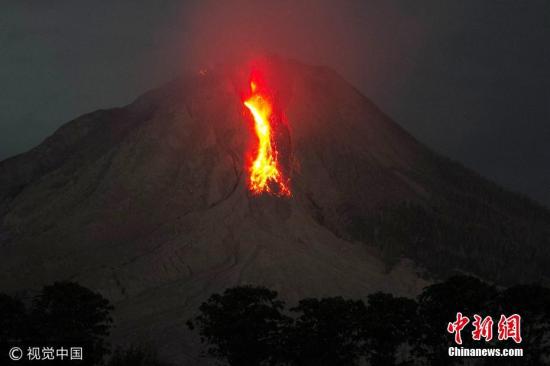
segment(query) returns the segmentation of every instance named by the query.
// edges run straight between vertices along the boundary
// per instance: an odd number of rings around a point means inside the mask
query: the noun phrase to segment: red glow
[[[291,192],[288,185],[288,181],[283,175],[280,168],[278,160],[278,153],[273,136],[274,106],[270,91],[264,85],[257,75],[253,74],[250,81],[250,93],[243,103],[246,108],[250,111],[254,122],[254,129],[258,142],[255,154],[256,155],[249,168],[249,188],[252,193],[259,194],[266,192],[280,196],[290,196]]]

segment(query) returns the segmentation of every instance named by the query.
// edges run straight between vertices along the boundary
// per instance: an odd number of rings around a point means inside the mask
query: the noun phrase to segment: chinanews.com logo
[[[484,341],[486,345],[494,339],[494,322],[492,316],[487,316],[483,317],[477,314],[473,314],[473,320],[470,324],[470,318],[458,311],[455,321],[447,323],[447,332],[454,335],[454,343],[458,346],[450,346],[447,353],[451,357],[519,357],[523,356],[523,348],[496,348],[492,347],[470,348],[463,347],[462,331],[469,325],[474,328],[471,332],[471,339],[477,342]],[[517,314],[513,314],[509,316],[502,314],[497,325],[497,334],[495,340],[502,341],[506,341],[511,340],[517,344],[522,343],[521,328],[521,316]]]

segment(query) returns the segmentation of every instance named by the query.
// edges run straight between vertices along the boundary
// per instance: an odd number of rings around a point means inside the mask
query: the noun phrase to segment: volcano
[[[100,292],[114,303],[116,328],[112,337],[119,342],[155,339],[162,348],[162,355],[198,366],[199,341],[186,331],[185,322],[210,294],[238,284],[260,284],[275,289],[290,303],[302,297],[338,295],[359,298],[378,290],[412,296],[432,280],[460,271],[500,284],[534,281],[550,282],[550,211],[522,196],[507,191],[423,146],[333,70],[271,57],[263,63],[269,75],[270,87],[286,120],[274,133],[281,175],[288,178],[292,193],[283,197],[266,191],[256,195],[250,191],[250,162],[258,148],[250,110],[244,104],[243,92],[249,90],[249,69],[227,66],[180,78],[142,96],[126,107],[92,112],[67,123],[36,148],[0,163],[0,292],[32,291],[58,280],[73,280]]]

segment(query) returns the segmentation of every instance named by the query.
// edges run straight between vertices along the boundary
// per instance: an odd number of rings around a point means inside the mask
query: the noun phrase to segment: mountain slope
[[[172,82],[141,97],[127,107],[91,113],[66,124],[35,149],[0,163],[0,262],[3,270],[0,291],[33,289],[56,280],[71,279],[98,290],[116,303],[117,339],[156,338],[172,356],[196,364],[196,340],[185,333],[184,323],[208,294],[241,283],[258,283],[277,289],[289,302],[305,296],[342,295],[360,297],[378,289],[412,296],[427,283],[419,273],[442,277],[453,271],[467,271],[497,282],[548,280],[550,213],[528,200],[505,191],[455,163],[449,162],[426,149],[332,70],[274,58],[264,62],[287,118],[286,143],[281,144],[285,169],[291,177],[293,197],[253,196],[247,191],[247,155],[254,137],[239,94],[247,74],[236,68],[223,68]]]

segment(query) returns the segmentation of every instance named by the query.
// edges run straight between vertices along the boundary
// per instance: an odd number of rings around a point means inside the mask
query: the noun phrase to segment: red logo
[[[501,340],[513,339],[515,343],[521,343],[522,339],[521,334],[521,316],[517,314],[514,314],[508,317],[501,315],[498,325],[498,339]]]
[[[521,331],[521,316],[517,314],[514,314],[510,316],[501,315],[498,325],[498,340],[501,341],[511,339],[518,344],[522,342]],[[475,328],[471,333],[474,341],[479,341],[483,338],[487,343],[493,339],[493,328],[494,322],[491,316],[483,317],[477,314],[473,315],[474,320],[471,325]],[[456,344],[462,344],[462,338],[461,331],[470,323],[470,319],[462,314],[462,313],[458,311],[455,322],[449,322],[447,328],[448,333],[454,334],[454,340]]]
[[[482,317],[476,314],[474,316],[475,321],[471,324],[476,328],[472,332],[472,339],[478,341],[484,338],[486,342],[492,341],[493,335],[493,325],[494,323],[491,316],[486,316],[482,321]]]
[[[460,344],[462,344],[461,332],[465,326],[469,323],[469,319],[468,317],[464,317],[463,318],[462,313],[458,312],[457,315],[456,321],[452,323],[449,323],[447,327],[447,331],[450,333],[454,333],[455,337],[455,343]]]

